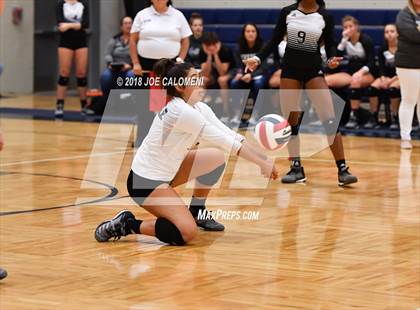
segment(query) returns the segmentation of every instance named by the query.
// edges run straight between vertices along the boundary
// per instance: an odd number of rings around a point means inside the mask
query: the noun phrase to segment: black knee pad
[[[63,86],[67,86],[69,82],[69,77],[59,76],[58,83],[58,85]]]
[[[219,179],[223,173],[224,170],[226,165],[224,162],[223,164],[212,171],[210,173],[197,177],[197,179],[199,182],[201,184],[209,186],[212,186],[217,183]]]
[[[327,135],[330,136],[335,136],[338,132],[339,134],[339,120],[338,120],[334,118],[323,122],[322,124]]]
[[[388,89],[387,92],[390,98],[400,98],[401,96],[401,94],[400,89],[393,87],[392,87]]]
[[[353,100],[360,100],[362,96],[362,90],[358,88],[351,88],[350,91],[350,99]]]
[[[173,223],[168,220],[164,218],[159,218],[156,220],[155,227],[155,234],[158,239],[163,242],[173,245],[184,245],[185,243],[181,233],[178,229]]]
[[[77,86],[80,87],[86,87],[87,85],[87,78],[85,77],[80,77],[82,78],[77,78]]]
[[[375,97],[379,96],[380,92],[380,90],[378,88],[374,87],[370,86],[372,87],[369,87],[367,91],[369,92],[367,93],[369,97]]]

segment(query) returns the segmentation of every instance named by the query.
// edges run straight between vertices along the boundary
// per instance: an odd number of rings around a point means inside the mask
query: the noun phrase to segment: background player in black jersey
[[[371,118],[364,126],[364,128],[374,128],[378,126],[378,119],[379,101],[378,97],[381,91],[385,91],[389,95],[391,103],[391,112],[392,110],[390,129],[395,130],[399,130],[398,119],[398,111],[400,103],[400,83],[396,73],[395,60],[395,56],[398,44],[398,32],[395,24],[387,24],[384,29],[384,35],[385,41],[379,54],[379,77],[372,83],[370,89],[369,87],[370,106],[372,114]]]
[[[236,54],[238,66],[237,72],[230,84],[231,89],[250,89],[249,99],[252,101],[252,105],[255,103],[259,90],[264,88],[267,83],[267,62],[260,66],[259,69],[252,72],[244,72],[245,66],[242,61],[257,55],[262,49],[264,43],[257,25],[250,23],[246,23],[242,29],[242,34],[239,40],[238,53]],[[238,104],[233,108],[234,112],[234,116],[230,121],[231,126],[238,126],[241,122],[240,106]],[[251,117],[248,121],[250,126],[255,126],[258,112],[254,110]]]
[[[89,27],[89,9],[86,1],[78,0],[60,0],[57,4],[57,26],[60,34],[60,38],[58,50],[59,62],[59,77],[57,85],[57,98],[55,116],[59,118],[63,117],[64,111],[64,103],[70,76],[73,58],[75,58],[77,83],[82,111],[83,114],[91,115],[95,113],[88,107],[86,98],[88,53],[87,35],[86,31]]]
[[[335,158],[338,170],[338,184],[342,186],[357,182],[357,177],[353,176],[346,165],[343,144],[341,134],[337,131],[339,119],[335,117],[334,109],[331,95],[323,73],[321,69],[322,63],[320,45],[324,43],[328,59],[328,66],[333,69],[339,65],[341,58],[336,57],[336,47],[334,39],[334,20],[325,8],[325,3],[321,0],[298,0],[296,4],[291,5],[282,9],[279,20],[276,26],[271,40],[264,48],[262,52],[255,57],[246,60],[247,67],[253,72],[261,63],[283,39],[287,32],[287,45],[283,61],[283,69],[281,79],[281,102],[283,115],[288,115],[288,120],[292,128],[292,138],[288,145],[291,162],[291,170],[282,179],[282,183],[294,183],[307,181],[301,164],[299,139],[298,135],[302,114],[299,106],[301,93],[299,90],[303,88],[316,91],[308,91],[308,96],[315,107],[319,117],[322,122],[330,141],[330,147]]]
[[[362,94],[362,89],[369,87],[371,83],[375,80],[376,70],[373,40],[367,35],[361,32],[358,20],[352,16],[347,15],[342,20],[343,29],[342,39],[338,47],[338,54],[345,57],[347,61],[347,65],[342,68],[342,72],[332,74],[327,77],[327,84],[331,87],[335,88],[350,87],[350,92],[351,112],[349,121],[345,124],[345,128],[350,129],[356,129],[360,124],[360,106]]]
[[[202,46],[202,38],[204,27],[204,21],[202,16],[198,13],[192,13],[189,22],[191,30],[193,34],[189,38],[190,44],[186,59],[186,61],[194,65],[196,69],[201,69],[200,53]]]

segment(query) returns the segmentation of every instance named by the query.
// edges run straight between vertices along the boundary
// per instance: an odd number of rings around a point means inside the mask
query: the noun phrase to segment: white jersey
[[[151,6],[140,11],[135,18],[131,29],[131,33],[139,33],[139,39],[137,46],[138,54],[142,57],[151,59],[174,58],[178,56],[181,48],[181,40],[189,37],[192,33],[188,22],[182,12],[170,6],[166,12],[161,14],[156,11],[152,4]]]
[[[148,134],[141,145],[136,154],[131,167],[134,173],[144,178],[168,182],[172,180],[178,171],[180,166],[190,149],[194,146],[201,140],[209,142],[219,147],[228,152],[233,152],[237,153],[241,147],[241,143],[245,138],[241,135],[233,131],[226,126],[218,119],[209,106],[204,103],[199,102],[193,106],[189,105],[182,98],[174,98],[167,105],[154,119]]]

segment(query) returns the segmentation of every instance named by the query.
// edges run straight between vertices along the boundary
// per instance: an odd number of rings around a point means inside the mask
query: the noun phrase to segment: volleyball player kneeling
[[[157,218],[152,220],[137,220],[130,211],[125,210],[116,215],[112,220],[104,222],[96,228],[95,237],[97,241],[104,242],[112,238],[118,239],[129,234],[143,234],[156,237],[161,241],[174,245],[182,245],[194,239],[197,233],[197,226],[210,230],[224,230],[223,226],[212,219],[200,221],[197,217],[200,211],[206,212],[205,203],[212,186],[217,183],[225,168],[225,157],[221,150],[214,148],[193,148],[201,140],[206,141],[218,146],[227,152],[231,152],[258,165],[263,175],[268,178],[276,179],[278,175],[273,162],[250,145],[243,136],[231,130],[219,121],[209,106],[200,101],[205,92],[200,85],[169,86],[165,87],[167,94],[173,98],[155,118],[147,136],[135,155],[127,182],[128,191],[131,197],[141,206]],[[199,78],[199,73],[191,64],[185,63],[177,64],[167,59],[162,59],[155,65],[154,70],[160,78],[166,77],[172,81]],[[195,178],[195,186],[189,210],[174,188]]]

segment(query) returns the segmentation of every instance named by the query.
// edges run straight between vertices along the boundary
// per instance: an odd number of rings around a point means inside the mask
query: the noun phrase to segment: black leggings
[[[127,189],[130,196],[137,204],[142,205],[147,197],[161,184],[170,184],[171,182],[166,181],[152,180],[144,178],[138,175],[131,170],[127,180]]]
[[[131,170],[127,180],[127,186],[128,192],[130,196],[137,204],[142,205],[147,197],[159,186],[162,184],[166,184],[171,185],[172,181],[153,180],[141,177]],[[212,186],[217,183],[223,173],[225,168],[225,164],[224,163],[210,172],[196,178],[202,185]]]

